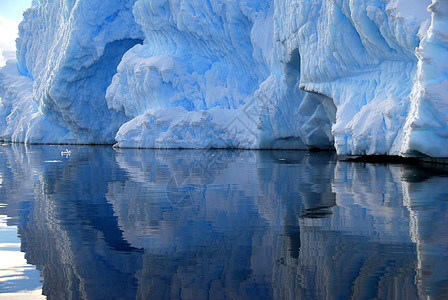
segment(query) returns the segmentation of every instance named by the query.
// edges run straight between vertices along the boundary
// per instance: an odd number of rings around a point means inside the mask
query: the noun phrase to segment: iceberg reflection
[[[72,146],[70,157],[60,158],[61,147],[15,145],[0,148],[2,182],[0,190],[5,208],[1,211],[15,221],[21,238],[21,248],[29,264],[37,265],[43,278],[43,292],[48,298],[123,299],[302,299],[365,298],[396,299],[443,298],[448,295],[448,264],[447,177],[421,167],[398,164],[372,164],[338,161],[334,154],[325,152],[314,153],[295,151],[167,150],[116,150],[106,147]],[[58,158],[61,163],[47,163]]]

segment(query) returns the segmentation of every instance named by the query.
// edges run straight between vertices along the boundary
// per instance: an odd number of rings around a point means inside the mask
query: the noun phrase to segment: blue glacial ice
[[[239,1],[221,0],[138,0],[88,1],[43,1],[35,4],[25,13],[17,43],[17,62],[11,61],[0,72],[0,137],[5,140],[33,143],[114,143],[120,147],[187,148],[307,149],[312,148],[335,149],[339,155],[382,154],[412,156],[448,157],[448,0],[243,0]]]
[[[122,123],[129,119],[119,112],[109,110],[105,101],[105,93],[123,53],[136,44],[142,41],[143,35],[139,25],[134,22],[132,11],[134,1],[111,0],[98,11],[99,1],[35,1],[32,7],[25,12],[23,20],[19,26],[19,37],[16,41],[17,47],[17,64],[18,73],[8,66],[0,71],[0,88],[2,124],[0,135],[3,139],[17,142],[38,143],[112,143],[116,132]]]

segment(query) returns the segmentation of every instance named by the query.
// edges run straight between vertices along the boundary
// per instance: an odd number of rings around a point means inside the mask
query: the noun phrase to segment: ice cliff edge
[[[382,154],[412,156],[448,157],[448,0],[260,0],[157,0],[68,0],[36,1],[24,15],[17,42],[17,61],[10,61],[0,72],[0,139],[31,143],[115,143],[121,147],[189,148],[306,149],[310,148],[335,149],[340,154]]]

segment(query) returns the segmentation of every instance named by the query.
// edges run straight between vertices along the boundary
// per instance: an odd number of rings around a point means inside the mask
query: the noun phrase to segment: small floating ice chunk
[[[71,151],[67,149],[64,150],[66,151],[61,151],[61,156],[64,156],[68,158],[71,154]]]

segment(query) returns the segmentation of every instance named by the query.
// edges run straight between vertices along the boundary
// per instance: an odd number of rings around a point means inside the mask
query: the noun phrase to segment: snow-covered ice
[[[292,149],[335,148],[338,154],[382,154],[416,156],[448,157],[448,0],[237,0],[113,0],[106,3],[95,0],[53,1],[38,1],[25,13],[17,43],[17,72],[12,61],[0,71],[1,120],[0,135],[3,140],[52,143],[116,143],[118,147]]]
[[[8,117],[1,120],[5,125],[0,128],[0,136],[6,140],[31,143],[112,143],[116,132],[121,124],[128,119],[122,114],[108,109],[104,98],[106,89],[109,84],[123,53],[137,43],[141,42],[143,37],[140,26],[135,23],[132,12],[134,1],[110,0],[107,5],[100,5],[100,1],[35,1],[32,7],[25,12],[23,20],[19,26],[19,37],[16,41],[17,47],[17,67],[21,76],[4,69],[0,70],[0,76],[5,79],[0,81],[0,97],[6,102],[13,104],[27,102],[23,107],[13,111],[4,110],[2,114]],[[39,130],[31,127],[29,119],[42,119]],[[14,86],[20,82],[31,82],[25,91],[25,84],[18,88]],[[53,132],[54,126],[64,133]],[[21,94],[27,94],[26,99]],[[15,85],[7,84],[12,81]]]

